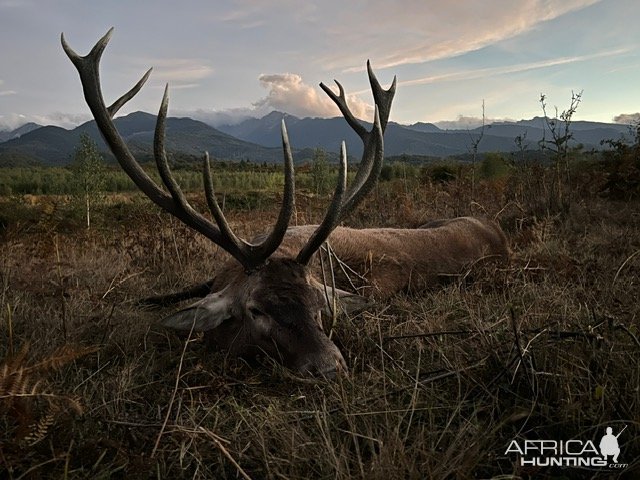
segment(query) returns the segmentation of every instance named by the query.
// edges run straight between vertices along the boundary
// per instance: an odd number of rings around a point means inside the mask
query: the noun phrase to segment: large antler
[[[192,208],[170,171],[164,145],[165,127],[168,105],[168,87],[166,88],[158,115],[154,139],[154,155],[161,178],[169,193],[169,195],[150,178],[135,159],[117,130],[112,119],[119,109],[139,92],[151,73],[150,68],[133,88],[116,100],[111,106],[107,107],[102,94],[99,73],[99,62],[113,32],[112,27],[95,45],[87,56],[79,56],[65,41],[64,34],[60,35],[64,51],[78,70],[86,101],[93,115],[102,136],[123,169],[134,182],[153,202],[189,226],[207,237],[234,257],[249,271],[259,268],[279,246],[287,230],[294,203],[294,179],[293,162],[287,133],[283,120],[282,127],[282,139],[284,155],[285,182],[283,200],[277,222],[269,236],[261,244],[253,245],[239,238],[233,233],[216,200],[211,177],[208,154],[205,154],[203,173],[207,203],[217,224],[213,223]]]
[[[339,179],[332,202],[322,222],[299,253],[296,259],[299,263],[307,264],[315,252],[326,240],[332,231],[344,217],[356,208],[377,182],[382,166],[384,154],[383,139],[383,133],[386,128],[396,87],[396,79],[395,75],[390,89],[384,90],[378,81],[372,69],[369,61],[367,61],[367,70],[375,104],[373,128],[369,132],[353,114],[348,106],[344,90],[341,84],[335,80],[339,93],[337,94],[323,83],[319,85],[336,104],[347,122],[362,140],[364,147],[361,161],[353,183],[346,192],[346,148],[344,142],[341,147],[341,155]]]

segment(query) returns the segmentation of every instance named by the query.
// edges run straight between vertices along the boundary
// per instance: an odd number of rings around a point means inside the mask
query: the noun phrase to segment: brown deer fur
[[[507,239],[497,223],[484,218],[468,217],[432,221],[417,229],[375,228],[360,229],[337,227],[327,240],[335,256],[366,281],[365,285],[354,275],[350,280],[361,288],[360,294],[382,300],[402,291],[419,291],[438,285],[444,278],[462,273],[463,269],[473,263],[487,259],[507,260],[510,254]],[[308,239],[317,226],[307,225],[289,228],[283,242],[272,258],[293,258]],[[242,268],[237,262],[228,261],[212,282],[212,290],[217,291],[224,287],[232,276],[242,275]],[[348,289],[350,284],[338,268],[334,268],[338,288]],[[317,253],[312,265],[315,275],[322,284]]]

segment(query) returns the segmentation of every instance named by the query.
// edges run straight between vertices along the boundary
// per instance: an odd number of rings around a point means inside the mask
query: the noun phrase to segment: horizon
[[[259,120],[273,114],[280,114],[284,116],[285,122],[287,117],[293,117],[299,120],[312,119],[344,119],[341,115],[327,117],[309,116],[303,117],[290,114],[290,113],[277,110],[273,110],[259,117],[249,117],[241,119],[234,123],[213,125],[204,120],[199,119],[183,115],[169,115],[168,118],[186,118],[203,123],[214,128],[238,125],[247,120]],[[398,125],[402,127],[410,127],[420,124],[428,124],[433,125],[445,132],[450,131],[473,130],[481,127],[481,125],[458,125],[458,121],[426,122],[417,122],[410,124],[406,124],[390,120],[389,123]],[[37,125],[38,128],[47,127],[56,127],[71,131],[88,123],[96,121],[91,117],[86,120],[74,125],[39,124],[36,122],[28,121],[14,128],[8,129],[0,125],[0,132],[8,133],[19,129],[27,125],[32,124]],[[544,115],[538,115],[530,118],[516,119],[493,119],[484,123],[486,128],[494,124],[515,124],[523,122],[530,122],[544,119]],[[638,124],[636,119],[627,123],[623,122],[601,122],[577,119],[570,122],[573,123],[581,122],[594,123],[600,123],[604,125],[631,126]],[[144,114],[156,117],[157,114],[141,110],[137,110],[114,116],[114,119],[122,118],[137,114]],[[546,128],[544,124],[539,128]],[[368,120],[360,119],[362,122]]]
[[[298,117],[339,117],[337,109],[317,86],[320,81],[332,86],[334,77],[344,85],[353,111],[360,117],[371,118],[372,107],[364,66],[368,57],[383,87],[398,75],[398,92],[390,120],[400,124],[431,123],[443,129],[473,129],[481,123],[484,102],[487,124],[543,116],[539,101],[541,92],[546,95],[549,113],[567,108],[572,92],[585,92],[574,120],[628,124],[639,118],[640,92],[634,81],[640,74],[640,34],[631,22],[640,14],[640,4],[632,0],[570,0],[561,4],[544,0],[513,2],[494,0],[477,5],[445,5],[415,0],[402,9],[389,9],[385,2],[372,1],[367,9],[349,4],[310,2],[300,5],[284,0],[256,4],[240,0],[215,3],[193,1],[177,9],[174,3],[142,1],[127,6],[113,0],[91,5],[77,0],[65,0],[63,5],[33,0],[0,0],[0,40],[11,47],[0,50],[0,61],[13,67],[0,73],[0,129],[11,130],[27,122],[72,128],[92,118],[83,100],[77,73],[62,51],[59,38],[62,31],[75,51],[84,55],[112,25],[116,31],[103,57],[101,72],[107,103],[126,91],[150,66],[155,68],[149,83],[122,113],[158,111],[164,82],[171,88],[170,116],[193,118],[213,126],[236,123],[247,117],[259,118],[276,109]],[[339,15],[326,15],[329,10],[340,11]]]

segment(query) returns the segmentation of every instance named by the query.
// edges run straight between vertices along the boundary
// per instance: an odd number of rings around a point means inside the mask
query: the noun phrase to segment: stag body
[[[336,286],[341,289],[349,289],[354,284],[360,287],[358,294],[383,300],[401,291],[421,291],[435,286],[445,279],[461,273],[467,267],[480,260],[487,259],[506,260],[510,254],[507,240],[501,228],[493,221],[484,218],[460,217],[451,219],[433,221],[417,229],[379,228],[357,229],[337,226],[326,240],[336,260],[346,265],[353,274],[349,279],[344,275],[336,275]],[[313,224],[289,228],[280,246],[271,258],[292,258],[304,245],[317,226]],[[214,278],[193,293],[203,295],[223,289],[231,278],[242,278],[242,270],[237,262],[229,261],[224,264]],[[320,283],[322,274],[317,254],[311,264],[313,277]],[[336,267],[334,273],[340,273],[341,269]],[[261,240],[263,235],[255,239]]]
[[[311,372],[332,375],[347,368],[340,352],[322,330],[320,313],[336,303],[336,296],[348,303],[361,302],[361,296],[324,285],[316,272],[314,256],[327,239],[339,257],[369,282],[368,296],[383,298],[406,288],[423,288],[430,285],[441,275],[458,273],[464,265],[489,255],[507,255],[504,237],[495,225],[475,219],[454,219],[434,222],[421,231],[382,229],[348,230],[337,225],[360,204],[376,183],[383,163],[383,137],[395,91],[396,80],[387,91],[381,87],[368,62],[367,69],[375,106],[373,126],[369,132],[350,111],[343,88],[337,81],[338,93],[320,83],[322,88],[338,107],[349,125],[363,141],[363,155],[352,184],[347,188],[347,163],[346,146],[342,143],[338,180],[332,201],[320,225],[288,228],[294,201],[294,179],[293,162],[284,121],[282,127],[285,182],[282,205],[275,225],[269,233],[249,242],[237,237],[231,229],[217,201],[213,186],[208,155],[204,155],[203,176],[206,199],[213,221],[198,212],[190,205],[171,172],[164,145],[166,119],[168,108],[168,85],[161,102],[154,138],[154,157],[164,187],[159,186],[141,167],[118,132],[112,120],[120,108],[136,95],[149,77],[150,69],[132,89],[107,107],[102,93],[98,63],[112,34],[112,29],[85,56],[80,56],[61,38],[63,49],[78,71],[86,100],[104,140],[125,172],[154,203],[218,245],[233,257],[211,282],[164,298],[173,301],[199,296],[204,298],[166,318],[164,324],[177,329],[211,331],[220,344],[235,353],[246,355],[261,351],[279,360],[285,365],[304,373]]]
[[[383,300],[398,292],[422,290],[437,285],[442,279],[458,274],[471,264],[484,259],[507,260],[510,250],[503,232],[495,222],[481,218],[462,217],[432,222],[418,229],[375,228],[371,229],[335,228],[326,242],[336,262],[342,262],[353,275],[351,279],[343,275],[336,275],[336,286],[325,287],[318,252],[307,267],[292,260],[316,229],[316,225],[290,227],[278,249],[270,258],[269,264],[259,271],[248,273],[236,261],[230,260],[222,265],[211,281],[181,293],[149,299],[153,303],[172,303],[196,296],[205,296],[202,300],[164,319],[163,323],[169,327],[186,330],[193,328],[203,331],[216,330],[211,337],[217,345],[238,355],[251,356],[261,351],[300,371],[320,372],[326,375],[346,367],[341,353],[322,331],[321,312],[329,310],[335,293],[345,309],[358,308],[367,301],[365,297]],[[346,292],[355,283],[358,287],[359,294]],[[263,234],[254,240],[263,241]]]
[[[401,291],[419,291],[435,286],[445,277],[461,273],[469,265],[483,258],[508,258],[509,251],[504,233],[495,222],[481,218],[461,217],[429,223],[418,229],[376,228],[358,229],[338,227],[332,232],[328,239],[331,250],[339,260],[365,280],[361,294],[381,300]],[[278,252],[286,256],[307,238],[313,226],[290,227]],[[341,288],[349,288],[343,277],[338,285]]]

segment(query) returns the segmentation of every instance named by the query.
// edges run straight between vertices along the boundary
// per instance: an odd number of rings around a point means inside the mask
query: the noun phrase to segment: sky
[[[541,115],[540,94],[545,94],[550,111],[567,109],[573,92],[584,92],[575,119],[608,122],[629,122],[640,109],[640,2],[636,0],[449,0],[354,0],[295,1],[291,0],[152,1],[80,0],[0,0],[0,129],[11,129],[30,121],[70,128],[90,118],[77,73],[60,46],[60,32],[78,53],[84,55],[111,26],[116,28],[101,62],[101,77],[107,105],[129,89],[149,67],[155,68],[145,87],[119,114],[137,111],[157,112],[166,82],[170,89],[169,115],[194,117],[214,125],[237,122],[249,116],[261,117],[274,109],[302,117],[331,117],[340,113],[317,85],[338,79],[344,86],[353,112],[361,118],[372,119],[372,102],[365,67],[369,58],[382,85],[388,85],[396,74],[399,84],[390,119],[399,123],[431,122],[448,128],[476,126],[485,112],[486,121],[526,119]]]

